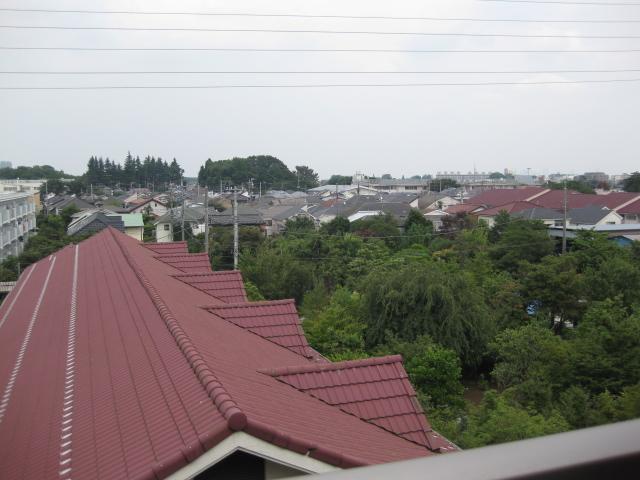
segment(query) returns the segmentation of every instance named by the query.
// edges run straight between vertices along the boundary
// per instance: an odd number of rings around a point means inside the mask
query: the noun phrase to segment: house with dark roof
[[[237,210],[238,224],[242,226],[253,226],[264,227],[265,223],[261,213],[256,208],[241,204],[238,204]],[[208,218],[210,226],[233,226],[234,220],[233,208],[228,208],[221,212],[219,212],[212,208],[208,208]]]
[[[293,301],[247,302],[240,272],[212,272],[207,254],[188,254],[186,242],[142,244],[111,227],[76,245],[70,245],[27,268],[0,308],[0,468],[3,478],[74,479],[148,479],[227,478],[272,479],[440,455],[457,448],[430,427],[398,355],[333,363],[317,354],[307,343]]]
[[[67,228],[67,235],[72,236],[98,232],[110,226],[124,233],[124,222],[120,215],[108,215],[106,212],[94,209],[85,211],[73,216],[72,219]]]
[[[595,205],[585,207],[569,209],[567,213],[567,221],[568,225],[617,225],[622,223],[622,216],[608,208]]]
[[[66,208],[72,206],[79,211],[94,209],[94,205],[74,195],[57,195],[46,200],[45,205],[47,212],[58,215]]]

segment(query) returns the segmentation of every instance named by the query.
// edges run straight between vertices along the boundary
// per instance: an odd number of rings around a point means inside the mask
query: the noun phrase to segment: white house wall
[[[265,459],[265,476],[270,480],[275,480],[290,477],[293,470],[297,470],[299,475],[314,473],[323,473],[338,470],[338,468],[307,456],[274,445],[242,432],[235,432],[191,463],[166,478],[170,480],[184,480],[193,478],[238,450]],[[275,464],[268,467],[269,462]]]

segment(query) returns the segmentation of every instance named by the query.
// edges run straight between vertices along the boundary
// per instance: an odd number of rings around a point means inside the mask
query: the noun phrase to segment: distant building
[[[10,161],[0,161],[0,169],[11,168],[12,168],[12,162]]]
[[[10,179],[2,179],[0,182],[0,193],[7,193],[22,192],[35,193],[40,191],[42,186],[46,183],[46,180],[32,180]]]
[[[0,194],[0,216],[1,220],[0,233],[0,240],[1,244],[0,255],[0,260],[4,260],[9,256],[13,255],[17,256],[21,253],[29,237],[34,234],[36,227],[36,209],[34,197],[31,193],[23,192],[16,193],[6,193]]]
[[[368,186],[378,191],[393,192],[408,192],[412,193],[427,192],[431,190],[432,180],[426,179],[373,179],[369,181]]]
[[[442,179],[446,179],[453,180],[462,185],[471,183],[482,182],[490,180],[490,173],[484,172],[469,172],[465,174],[460,172],[438,172],[436,176],[436,181]]]
[[[580,179],[586,182],[591,182],[596,184],[601,183],[606,183],[610,181],[609,175],[603,172],[586,172],[580,176]]]

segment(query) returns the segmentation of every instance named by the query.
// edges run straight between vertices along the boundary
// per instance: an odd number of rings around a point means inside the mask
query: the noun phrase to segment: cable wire
[[[389,31],[367,31],[333,30],[283,29],[243,29],[176,27],[119,27],[79,26],[62,26],[12,25],[0,25],[0,29],[54,30],[75,31],[136,31],[159,32],[187,32],[210,33],[267,33],[290,34],[353,35],[384,36],[390,35],[397,36],[459,37],[506,38],[544,38],[567,39],[608,39],[612,40],[625,39],[640,39],[639,35],[568,35],[546,34],[506,34],[484,33],[444,32],[411,32]]]
[[[585,19],[523,19],[507,18],[503,19],[495,18],[444,17],[419,16],[415,17],[407,16],[371,16],[349,15],[322,15],[287,13],[253,13],[231,12],[206,12],[184,11],[148,11],[114,10],[48,9],[0,8],[0,11],[27,13],[91,14],[103,15],[178,16],[234,17],[265,18],[291,18],[314,19],[378,20],[411,21],[472,22],[521,23],[595,23],[599,24],[624,23],[640,23],[640,20],[630,19],[597,20]]]
[[[291,53],[402,53],[449,54],[453,53],[470,54],[520,54],[539,53],[543,54],[550,53],[583,53],[587,54],[598,53],[639,53],[640,49],[617,49],[563,50],[559,49],[545,50],[456,50],[434,49],[322,49],[244,48],[172,47],[84,47],[45,47],[41,46],[31,47],[20,46],[16,47],[0,46],[0,50],[33,51],[39,50],[46,51],[102,51],[106,52],[133,51],[201,51],[224,52],[242,52],[261,53],[268,52]]]
[[[577,5],[598,6],[640,6],[640,3],[636,2],[601,2],[579,1],[572,1],[560,0],[556,1],[550,0],[478,0],[483,2],[516,3],[539,4]]]
[[[321,75],[336,75],[347,74],[351,75],[372,74],[447,74],[463,74],[467,75],[484,74],[557,74],[580,73],[633,73],[640,72],[640,68],[632,69],[561,70],[509,70],[487,71],[422,70],[410,71],[298,71],[176,71],[4,71],[0,70],[0,74],[13,75],[175,75],[192,75],[226,74],[287,75],[304,75],[308,74]]]
[[[468,86],[517,86],[573,84],[595,84],[640,82],[640,78],[623,79],[578,80],[513,82],[498,82],[430,83],[382,84],[277,84],[269,85],[265,84],[241,85],[237,84],[217,85],[133,85],[85,86],[23,86],[13,87],[1,86],[0,90],[26,90],[126,90],[175,90],[235,89],[284,89],[293,88],[297,89],[314,88],[351,88],[406,87],[445,87]]]

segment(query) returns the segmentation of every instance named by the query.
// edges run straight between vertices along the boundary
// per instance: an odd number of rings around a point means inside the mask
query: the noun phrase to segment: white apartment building
[[[33,180],[11,179],[0,179],[0,193],[19,192],[27,192],[32,194],[40,191],[41,187],[46,183],[46,180]]]
[[[36,211],[35,198],[33,193],[21,192],[16,193],[0,193],[0,261],[5,259],[11,255],[19,255],[22,251],[29,237],[35,232],[36,226]]]

